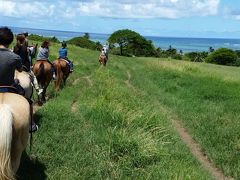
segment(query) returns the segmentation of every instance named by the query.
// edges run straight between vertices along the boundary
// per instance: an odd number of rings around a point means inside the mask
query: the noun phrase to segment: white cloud
[[[225,7],[224,9],[224,13],[225,17],[230,18],[232,18],[236,20],[240,20],[240,9],[236,9],[229,7]]]
[[[43,16],[47,17],[52,16],[55,10],[55,6],[56,5],[52,4],[43,3],[35,1],[30,2],[26,1],[21,1],[1,0],[0,7],[0,14],[4,16],[15,17],[43,17]]]
[[[216,15],[218,12],[218,7],[221,0],[137,0],[139,1],[133,0],[84,0],[80,2],[75,0],[70,2],[66,0],[47,1],[47,0],[38,1],[22,0],[1,0],[0,7],[0,12],[3,16],[18,17],[47,17],[56,16],[69,18],[73,18],[77,16],[97,16],[115,18],[169,18],[174,19],[183,17],[196,16],[203,16]]]

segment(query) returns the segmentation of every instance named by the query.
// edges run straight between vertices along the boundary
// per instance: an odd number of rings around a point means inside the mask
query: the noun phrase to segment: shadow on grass
[[[42,114],[38,113],[35,113],[33,116],[33,118],[36,124],[40,127],[41,125]]]
[[[32,158],[27,155],[26,152],[24,152],[21,159],[21,163],[19,169],[17,173],[17,180],[43,180],[47,179],[47,177],[46,172],[45,174],[46,169],[45,165],[40,162],[37,158]]]

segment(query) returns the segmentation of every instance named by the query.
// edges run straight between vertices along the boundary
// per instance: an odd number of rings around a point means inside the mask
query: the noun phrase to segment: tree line
[[[211,47],[209,47],[209,51],[203,52],[195,52],[183,53],[182,50],[179,51],[170,45],[168,49],[164,50],[159,47],[157,48],[153,45],[152,41],[147,39],[136,32],[128,29],[119,30],[112,33],[108,39],[109,44],[111,53],[116,55],[134,57],[136,56],[151,57],[168,58],[180,60],[185,60],[195,62],[204,62],[217,64],[224,65],[236,66],[240,66],[240,50],[233,51],[232,49],[222,48],[215,50]],[[101,51],[103,45],[99,42],[95,42],[90,39],[90,34],[85,32],[83,36],[75,37],[67,41],[67,43],[75,45],[84,48]],[[55,37],[49,38],[37,35],[30,35],[28,39],[40,41],[44,40],[48,40],[52,42],[61,42]]]

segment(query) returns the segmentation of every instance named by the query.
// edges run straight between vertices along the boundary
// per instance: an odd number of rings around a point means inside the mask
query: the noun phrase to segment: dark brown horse
[[[35,64],[33,66],[33,71],[36,77],[39,84],[39,88],[43,90],[43,92],[39,95],[38,96],[38,104],[41,105],[45,102],[46,102],[45,93],[46,95],[46,90],[52,78],[53,74],[52,69],[52,65],[46,60],[37,60]]]
[[[66,60],[62,59],[58,59],[53,62],[54,69],[56,70],[56,74],[55,89],[58,90],[60,89],[60,87],[65,85],[66,84],[66,80],[68,77],[70,73],[70,68]]]
[[[101,53],[99,57],[99,63],[105,66],[106,66],[107,60],[108,60],[106,55],[103,53]]]

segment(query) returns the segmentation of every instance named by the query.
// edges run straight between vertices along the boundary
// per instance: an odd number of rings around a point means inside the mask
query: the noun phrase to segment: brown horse
[[[66,80],[68,77],[70,73],[70,68],[66,60],[62,59],[58,59],[53,62],[53,65],[56,71],[56,75],[55,88],[57,90],[59,90],[62,84],[64,86],[66,84]]]
[[[37,79],[39,85],[40,86],[38,87],[44,91],[42,93],[38,95],[38,104],[41,105],[45,102],[46,102],[45,93],[46,95],[46,90],[52,78],[53,74],[52,69],[52,65],[46,60],[37,60],[33,67],[33,71]]]
[[[0,93],[0,179],[3,180],[7,179],[7,180],[11,179],[11,180],[15,178],[15,174],[19,167],[22,153],[27,145],[29,133],[30,111],[30,106],[28,102],[25,98],[20,95],[12,93]]]
[[[108,60],[106,55],[103,53],[101,53],[99,57],[99,63],[105,66],[106,66],[107,60]]]

